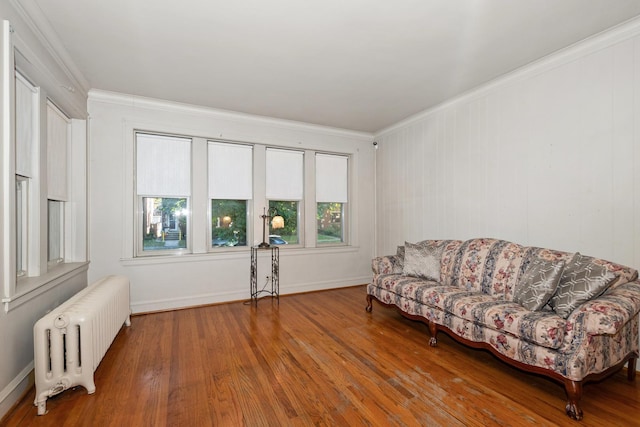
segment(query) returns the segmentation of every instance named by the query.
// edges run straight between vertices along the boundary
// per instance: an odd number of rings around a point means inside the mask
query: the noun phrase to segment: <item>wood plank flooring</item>
[[[95,373],[96,393],[88,396],[82,387],[70,390],[48,400],[46,416],[36,416],[33,390],[1,424],[9,426],[514,426],[528,425],[537,426],[627,426],[640,425],[640,385],[627,381],[625,370],[601,382],[585,385],[583,402],[584,420],[580,423],[571,420],[564,414],[565,394],[561,384],[507,366],[485,351],[468,348],[440,333],[438,348],[429,348],[427,328],[375,303],[371,314],[365,313],[365,287],[357,287],[281,297],[279,305],[270,299],[260,300],[257,307],[240,302],[132,317],[132,327],[122,329]]]

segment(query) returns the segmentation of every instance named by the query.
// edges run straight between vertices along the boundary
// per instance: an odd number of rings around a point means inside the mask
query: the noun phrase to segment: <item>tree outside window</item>
[[[211,247],[238,246],[247,246],[247,226],[246,222],[247,200],[229,200],[213,199],[211,202],[211,228],[212,232],[211,239]]]
[[[319,244],[326,243],[339,243],[344,241],[343,228],[343,203],[317,203],[317,210],[316,214],[317,226],[317,241]]]
[[[269,236],[270,244],[299,244],[298,215],[298,211],[299,201],[277,201],[271,200],[269,203],[269,208],[271,212],[274,208],[278,215],[282,216],[284,220],[284,228],[273,229],[269,223]]]

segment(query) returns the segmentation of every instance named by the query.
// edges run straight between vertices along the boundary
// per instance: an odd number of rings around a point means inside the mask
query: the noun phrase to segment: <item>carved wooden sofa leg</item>
[[[438,332],[437,328],[437,324],[434,322],[430,321],[428,324],[429,329],[431,337],[429,341],[429,345],[432,347],[436,347],[437,345],[437,332]]]
[[[630,359],[629,358],[627,369],[627,377],[629,381],[633,381],[635,380],[636,372],[636,363],[637,359],[635,357]]]
[[[371,295],[367,294],[366,300],[367,300],[366,312],[372,313],[372,301],[373,297]]]
[[[575,420],[582,420],[583,416],[583,412],[580,406],[580,402],[582,395],[583,390],[583,386],[581,381],[574,381],[565,379],[564,383],[566,391],[568,397],[568,401],[565,409],[567,415],[571,418]]]

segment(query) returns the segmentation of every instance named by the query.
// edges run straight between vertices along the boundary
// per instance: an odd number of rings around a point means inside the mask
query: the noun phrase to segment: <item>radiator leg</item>
[[[128,316],[127,317],[125,321],[125,325],[128,327],[132,325],[131,324],[130,315]]]
[[[44,415],[47,413],[46,406],[46,398],[42,401],[37,402],[37,415],[42,416],[40,415]]]

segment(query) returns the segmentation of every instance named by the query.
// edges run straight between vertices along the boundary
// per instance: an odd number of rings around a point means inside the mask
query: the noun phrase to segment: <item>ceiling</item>
[[[338,0],[179,0],[14,0],[25,9],[52,45],[65,48],[58,55],[71,58],[89,87],[228,110],[361,131],[374,132],[583,39],[640,14],[640,0]]]

